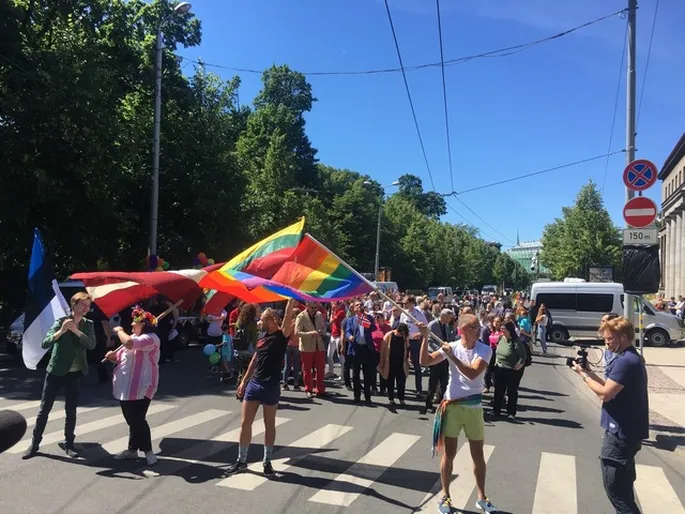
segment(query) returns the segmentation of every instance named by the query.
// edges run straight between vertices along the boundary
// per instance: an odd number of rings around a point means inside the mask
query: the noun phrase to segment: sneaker
[[[115,460],[134,460],[138,458],[138,453],[139,452],[128,449],[125,450],[113,456],[114,461]]]
[[[438,503],[438,514],[450,514],[454,512],[454,507],[453,509],[451,498],[447,496],[443,496]]]
[[[31,444],[27,450],[22,454],[22,459],[25,460],[29,459],[37,455],[37,454],[39,450],[39,446],[34,444]]]
[[[289,386],[286,384],[285,383],[282,387],[282,390],[287,391],[289,390]]]
[[[516,421],[516,416],[512,414],[509,414],[507,417],[509,420]]]
[[[324,378],[327,379],[334,379],[336,378],[336,374],[333,372],[328,372],[325,376]]]
[[[272,465],[270,460],[263,462],[263,473],[265,477],[273,477],[275,474],[275,472]]]
[[[301,391],[301,387],[299,385],[295,385],[293,388],[294,391]]]
[[[145,453],[146,460],[148,465],[152,466],[156,464],[158,460],[156,456],[152,451],[149,451]]]
[[[483,498],[478,500],[475,504],[476,507],[486,513],[494,513],[496,514],[500,511],[490,502],[488,498]]]
[[[394,399],[390,399],[389,401],[389,405],[392,406],[396,405],[395,404],[395,403]]]
[[[227,469],[225,473],[226,475],[230,475],[238,473],[246,470],[248,466],[246,462],[242,462],[238,460],[237,461],[230,465]]]
[[[405,400],[399,400],[400,405],[402,406],[406,406],[406,404]]]
[[[67,456],[73,459],[79,458],[79,455],[73,445],[68,445],[63,442],[59,442],[58,445],[65,453]]]
[[[313,398],[313,396],[312,392],[307,392],[306,394],[306,398],[309,399]]]

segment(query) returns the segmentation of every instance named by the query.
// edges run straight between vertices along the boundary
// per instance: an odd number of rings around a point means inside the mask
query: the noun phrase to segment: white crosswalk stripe
[[[66,411],[63,409],[57,410],[54,406],[49,416],[49,421],[52,421],[64,419],[66,416]],[[92,407],[79,407],[77,410],[77,416],[80,415],[95,411],[101,408],[101,406],[96,406]],[[27,419],[27,427],[33,427],[35,424],[37,416],[32,417]]]
[[[459,509],[465,509],[476,487],[475,479],[473,474],[469,443],[463,443],[457,454],[454,461],[453,476],[456,475],[450,485],[450,495],[453,503],[453,507]],[[426,512],[435,512],[436,508],[435,505],[442,488],[440,481],[438,481],[431,490],[420,503],[420,509],[416,511],[421,513]],[[493,452],[495,447],[490,445],[484,445],[484,456],[487,464]]]
[[[372,486],[374,482],[383,472],[387,468],[391,466],[412,446],[419,440],[420,436],[398,433],[394,433],[356,462],[354,466],[376,466],[380,469],[367,473],[375,476],[373,480],[348,473],[341,474],[326,488],[321,490],[312,496],[309,501],[331,505],[348,507],[360,496],[362,492]],[[349,484],[354,492],[339,491],[332,489],[342,483]]]
[[[635,483],[635,487],[640,504],[644,514],[660,514],[664,513],[675,514],[685,514],[685,510],[676,493],[665,474],[662,468],[653,466],[637,465],[636,468],[637,479]]]
[[[152,441],[156,441],[160,439],[181,431],[218,418],[229,414],[232,412],[215,409],[209,409],[177,420],[171,421],[155,427],[151,425],[151,435]],[[127,448],[128,440],[128,436],[125,436],[102,445],[102,448],[110,454],[117,453]]]
[[[172,461],[183,465],[196,464],[203,464],[204,460],[224,449],[226,443],[238,443],[241,429],[239,427],[228,432],[191,446],[171,456],[163,456],[162,459]],[[255,425],[252,431],[253,438],[263,433],[265,429],[261,420],[255,420]],[[276,427],[277,427],[292,420],[288,418],[276,417],[275,422]],[[174,466],[173,469],[181,469],[182,466]],[[169,472],[169,468],[165,468],[164,472]]]
[[[352,429],[352,427],[332,424],[329,424],[292,443],[289,447],[303,447],[311,449],[312,451],[323,448]],[[264,476],[253,474],[261,471],[261,463],[254,463],[247,468],[253,473],[237,475],[220,481],[217,485],[222,487],[226,487],[251,491],[267,481]],[[289,458],[279,458],[278,453],[273,456],[276,458],[272,461],[275,471],[282,472],[289,468]]]
[[[41,402],[39,399],[34,401],[30,401],[2,406],[2,410],[6,409],[10,410],[19,411],[35,409],[40,407]]]
[[[104,418],[83,424],[77,424],[76,431],[77,436],[82,436],[93,432],[120,424],[125,423],[123,416],[120,412],[114,415]],[[63,439],[63,430],[45,434],[41,443],[41,448],[57,442]],[[151,405],[148,411],[148,415],[152,415],[173,409],[175,405],[163,404],[159,403]],[[8,453],[15,454],[23,452],[30,443],[30,436],[6,451]]]
[[[574,456],[542,452],[541,457],[535,492],[532,514],[547,514],[551,512],[558,514],[578,514],[577,499],[576,468]]]

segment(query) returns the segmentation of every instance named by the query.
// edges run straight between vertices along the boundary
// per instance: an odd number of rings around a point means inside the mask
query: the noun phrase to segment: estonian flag
[[[69,307],[61,292],[55,279],[53,271],[47,262],[43,243],[38,229],[34,229],[34,239],[29,269],[27,302],[25,313],[22,353],[24,364],[28,369],[35,370],[38,364],[47,351],[40,346],[48,331],[56,320],[68,315]]]

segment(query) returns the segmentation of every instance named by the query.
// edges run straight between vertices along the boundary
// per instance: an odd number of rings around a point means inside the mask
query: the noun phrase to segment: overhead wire
[[[337,71],[303,72],[304,76],[344,76],[367,75],[394,73],[404,73],[434,67],[450,66],[467,62],[476,59],[492,57],[507,57],[544,43],[563,37],[618,15],[625,14],[627,9],[620,10],[552,35],[526,43],[520,44],[447,60],[443,61],[396,68],[387,68],[363,70]],[[264,70],[229,66],[220,64],[205,63],[205,66],[241,73],[263,74]],[[180,56],[192,62],[197,63],[197,61],[185,56]]]
[[[418,122],[415,109],[410,90],[401,54],[395,29],[389,5],[388,0],[384,0],[387,15],[390,26],[395,47],[402,75],[405,88],[408,98],[415,127],[422,152],[425,164],[431,184],[432,189],[435,190],[435,186],[426,151],[423,139]]]
[[[462,219],[464,220],[465,224],[472,227],[485,236],[491,240],[497,239],[491,235],[480,228],[474,225],[457,210],[451,205],[446,202],[446,206],[455,213]]]
[[[647,55],[645,63],[645,68],[642,82],[642,86],[638,105],[636,127],[639,127],[640,116],[643,99],[648,72],[654,36],[660,1],[661,0],[656,0],[654,15],[649,42]]]
[[[614,134],[619,103],[622,80],[624,73],[624,64],[626,52],[628,33],[628,24],[626,24],[623,49],[622,50],[617,83],[612,120],[607,153],[610,153],[613,143],[613,138]],[[601,197],[603,198],[610,160],[610,156],[607,155],[605,164],[605,168],[602,182],[601,193]]]
[[[449,121],[446,84],[443,42],[441,17],[440,0],[436,0],[438,34],[440,53],[441,74],[442,82],[444,117],[445,125],[448,162],[450,177],[450,184],[451,190],[454,190],[453,167],[451,145],[451,139]]]

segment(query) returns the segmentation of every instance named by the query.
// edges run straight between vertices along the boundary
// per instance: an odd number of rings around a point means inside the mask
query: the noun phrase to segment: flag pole
[[[306,233],[305,235],[327,251],[341,263],[345,267],[375,291],[383,298],[399,309],[412,320],[416,323],[421,323],[413,315],[379,289],[372,283],[342,259],[310,234]],[[430,330],[428,331],[429,337],[433,338],[442,345],[446,343]]]
[[[162,313],[156,317],[156,321],[158,322],[172,312],[176,308],[182,304],[184,300],[182,299],[169,307]],[[122,344],[112,352],[116,353],[121,350],[125,346]],[[105,358],[101,360],[101,363],[105,363],[109,359]]]

